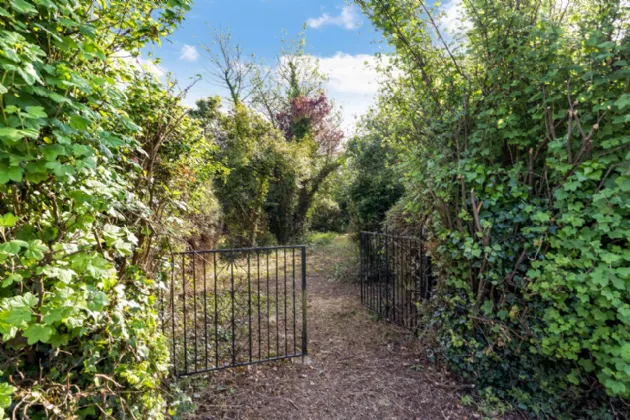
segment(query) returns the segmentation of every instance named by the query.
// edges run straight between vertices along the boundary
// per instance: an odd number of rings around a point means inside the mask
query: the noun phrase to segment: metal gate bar
[[[359,238],[360,252],[361,303],[383,318],[413,331],[418,329],[418,306],[422,301],[430,298],[435,281],[431,268],[430,260],[424,251],[423,239],[416,237],[400,236],[371,232],[360,232]]]
[[[172,253],[170,264],[170,286],[160,297],[162,330],[170,340],[173,374],[179,377],[236,367],[305,356],[307,352],[306,246],[279,246],[271,247],[205,250]]]

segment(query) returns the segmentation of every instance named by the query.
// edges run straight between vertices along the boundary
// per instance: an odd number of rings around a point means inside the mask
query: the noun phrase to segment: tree
[[[233,43],[231,32],[215,31],[212,44],[202,44],[202,48],[211,66],[207,70],[211,79],[228,90],[231,101],[234,106],[241,104],[248,99],[252,92],[252,86],[251,79],[254,73],[255,65],[244,57],[244,53],[241,47],[237,44]]]
[[[398,124],[391,124],[391,114],[381,111],[380,113],[370,112],[361,122],[363,129],[347,144],[348,170],[351,181],[347,192],[350,205],[350,214],[354,231],[380,231],[386,218],[386,214],[404,194],[404,187],[399,180],[400,176],[397,166],[404,158],[400,141],[400,130],[391,128],[399,128]]]
[[[298,41],[291,43],[285,39],[282,40],[283,45],[277,57],[273,66],[257,65],[252,78],[252,87],[251,106],[265,116],[274,126],[279,127],[276,119],[278,115],[285,111],[288,100],[299,97],[308,97],[316,94],[323,89],[323,83],[327,78],[320,73],[318,63],[316,59],[304,53],[305,39],[299,35]]]
[[[215,139],[221,150],[230,173],[216,184],[231,237],[245,238],[251,244],[268,229],[281,244],[300,238],[304,233],[308,211],[321,184],[341,163],[338,153],[343,134],[338,128],[338,116],[332,112],[332,107],[322,90],[323,78],[312,58],[304,54],[302,41],[291,51],[283,49],[274,68],[243,64],[241,48],[232,46],[230,36],[215,35],[218,52],[210,58],[213,73],[230,91],[234,107],[229,115],[219,116],[221,128]],[[248,109],[248,105],[265,117],[268,123]],[[191,115],[200,115],[204,111],[200,108]]]

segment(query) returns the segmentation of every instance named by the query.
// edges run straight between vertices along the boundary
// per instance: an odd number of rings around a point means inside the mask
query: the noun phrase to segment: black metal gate
[[[430,260],[426,254],[422,238],[390,235],[381,233],[360,232],[360,261],[361,299],[362,303],[379,316],[413,331],[418,329],[418,306],[422,301],[430,298],[435,280],[432,274]]]
[[[228,368],[303,356],[307,354],[306,246],[280,246],[274,247],[196,251],[172,254],[170,284],[169,289],[160,296],[162,325],[163,333],[170,338],[173,373],[177,376],[185,376]]]

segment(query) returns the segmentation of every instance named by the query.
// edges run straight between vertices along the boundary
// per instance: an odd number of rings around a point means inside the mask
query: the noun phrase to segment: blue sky
[[[321,70],[331,78],[325,89],[342,113],[344,129],[350,134],[353,130],[355,118],[365,112],[372,103],[378,86],[378,75],[371,66],[375,63],[373,54],[387,48],[380,35],[356,6],[349,6],[342,0],[197,0],[177,31],[157,46],[146,49],[143,55],[161,59],[158,72],[170,72],[185,88],[198,73],[204,78],[191,89],[184,103],[192,106],[196,99],[214,95],[225,95],[224,90],[210,81],[206,70],[208,64],[199,45],[204,42],[210,45],[213,29],[231,30],[234,41],[241,45],[246,53],[256,55],[256,59],[266,64],[272,64],[281,47],[281,38],[296,39],[306,23],[306,52],[318,58]],[[462,0],[450,0],[456,3]]]

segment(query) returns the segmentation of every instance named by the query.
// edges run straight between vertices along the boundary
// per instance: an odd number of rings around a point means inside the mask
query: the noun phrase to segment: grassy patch
[[[332,232],[309,232],[306,236],[306,241],[307,245],[314,247],[330,246],[340,235],[336,233]]]
[[[315,258],[310,259],[312,274],[323,276],[329,281],[346,282],[356,282],[359,278],[359,253],[357,244],[353,241],[349,235],[332,233],[313,233],[308,235],[313,240],[309,240],[310,252]]]

